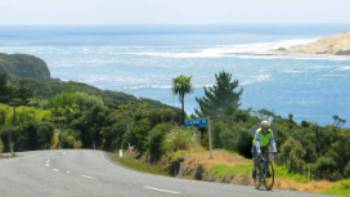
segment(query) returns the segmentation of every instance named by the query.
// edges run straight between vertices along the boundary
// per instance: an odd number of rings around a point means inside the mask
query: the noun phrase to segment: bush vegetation
[[[5,76],[0,76],[0,99],[0,135],[6,152],[11,151],[11,146],[16,151],[32,150],[52,148],[93,148],[111,151],[121,148],[125,148],[129,146],[134,146],[140,156],[154,149],[156,141],[149,137],[150,131],[159,124],[170,124],[174,125],[179,122],[181,115],[181,110],[147,99],[138,99],[132,96],[121,93],[109,92],[105,92],[89,86],[73,82],[47,81],[42,81],[34,79],[22,78],[11,79]],[[150,142],[146,142],[149,138]]]

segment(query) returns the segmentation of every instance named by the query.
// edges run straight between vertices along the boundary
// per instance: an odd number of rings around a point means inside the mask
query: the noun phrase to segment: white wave
[[[304,72],[300,70],[295,70],[291,69],[289,70],[285,70],[281,71],[284,73],[291,74],[298,74]]]
[[[251,57],[252,54],[258,58],[269,58],[269,56],[273,55],[272,51],[282,48],[289,48],[295,46],[306,44],[318,40],[315,38],[313,39],[299,39],[285,40],[274,42],[266,42],[247,44],[226,45],[222,45],[212,48],[206,48],[201,50],[188,52],[158,52],[160,51],[154,52],[155,51],[149,52],[131,52],[126,54],[146,56],[162,57],[169,58],[215,58],[226,57],[236,55],[244,55],[242,57]]]
[[[132,85],[124,86],[120,87],[120,89],[125,90],[130,90],[145,89],[165,89],[169,90],[173,87],[170,85],[156,85],[152,84],[154,85],[138,85],[130,86]]]
[[[342,66],[336,69],[338,71],[350,71],[350,65],[348,66]]]
[[[264,73],[259,75],[253,79],[245,80],[242,81],[241,85],[244,86],[251,85],[256,83],[260,83],[268,80],[272,77],[268,74],[267,74]]]
[[[153,81],[152,77],[144,78],[146,77],[140,77],[124,76],[114,77],[116,76],[98,75],[92,75],[94,74],[85,76],[87,75],[82,76],[79,80],[80,81],[87,83],[98,83],[102,82],[103,83],[122,84],[138,85],[141,84],[150,84],[155,81]]]
[[[271,55],[273,54],[267,55],[263,55],[251,54],[249,55],[233,55],[233,57],[235,57],[243,59],[264,59],[268,60],[279,59],[284,59],[303,60],[323,60],[342,61],[349,61],[350,59],[350,57],[345,56],[329,55]]]
[[[190,51],[172,51],[174,46],[168,46],[162,49],[157,47],[155,51],[151,51],[149,46],[70,46],[64,47],[42,46],[17,46],[13,47],[7,46],[0,46],[0,50],[10,53],[28,53],[40,56],[41,57],[50,57],[59,55],[74,61],[75,64],[113,64],[118,63],[118,55],[131,55],[157,57],[170,58],[218,58],[231,57],[243,59],[289,59],[312,60],[328,60],[345,61],[350,60],[350,57],[329,55],[282,55],[275,52],[277,49],[284,48],[288,48],[299,45],[303,45],[317,40],[319,38],[313,38],[311,39],[294,39],[271,42],[265,42],[245,44],[227,45],[221,45],[211,48],[206,48]],[[76,56],[83,56],[84,60],[77,60]],[[175,49],[178,49],[178,45]],[[96,59],[91,59],[96,57]]]
[[[350,66],[345,66],[341,68],[344,70],[349,71],[350,71]]]
[[[118,87],[116,88],[123,90],[129,90],[148,89],[158,89],[169,90],[173,87],[171,85],[157,84],[145,84],[135,85],[130,84],[126,85]],[[263,82],[268,80],[272,77],[270,75],[266,74],[261,74],[254,79],[250,79],[242,80],[243,81],[239,84],[242,86],[245,86]],[[197,89],[201,89],[205,87],[207,87],[205,88],[211,87],[215,84],[207,84],[203,85],[195,85],[194,88]]]

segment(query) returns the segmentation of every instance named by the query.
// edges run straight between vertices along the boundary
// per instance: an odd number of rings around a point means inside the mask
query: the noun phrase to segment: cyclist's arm
[[[273,153],[277,153],[277,147],[274,135],[272,132],[272,137],[270,142],[271,148],[272,146],[272,151]]]
[[[260,137],[261,138],[259,133],[257,132],[255,135],[256,143],[255,141],[256,150],[258,154],[261,154]]]

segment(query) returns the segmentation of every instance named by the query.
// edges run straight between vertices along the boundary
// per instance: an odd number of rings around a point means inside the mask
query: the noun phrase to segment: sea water
[[[233,78],[240,81],[240,85],[244,90],[241,102],[243,109],[251,108],[255,110],[265,108],[283,116],[292,113],[297,121],[306,120],[325,125],[333,122],[332,115],[338,114],[350,120],[350,57],[291,56],[263,55],[268,50],[308,43],[325,36],[343,32],[350,29],[350,25],[214,25],[170,26],[164,25],[144,26],[12,26],[0,27],[0,52],[11,53],[27,53],[41,57],[47,62],[54,78],[84,82],[104,89],[122,91],[141,97],[152,98],[173,106],[179,106],[178,98],[171,93],[172,78],[180,74],[192,75],[195,91],[186,97],[186,111],[191,114],[198,106],[194,98],[203,96],[203,87],[210,86],[215,83],[215,74],[224,70],[233,74]]]

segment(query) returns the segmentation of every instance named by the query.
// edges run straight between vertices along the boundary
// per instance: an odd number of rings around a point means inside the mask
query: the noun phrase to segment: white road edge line
[[[68,170],[67,169],[66,174],[70,174],[70,171]]]
[[[114,167],[114,164],[109,161],[105,158],[105,155],[102,151],[101,153],[101,159],[108,164],[113,167]]]
[[[82,174],[81,176],[80,174],[81,177],[89,179],[94,180],[94,178],[90,176]]]
[[[61,171],[59,169],[55,168],[51,170],[53,170],[53,171],[57,172]]]
[[[50,167],[50,164],[48,163],[44,164],[47,166],[45,167]]]
[[[20,160],[36,157],[41,155],[39,154],[35,154],[27,156],[28,155],[23,155],[19,153],[18,154],[17,156],[19,156],[12,159],[10,160]]]
[[[157,191],[160,192],[172,194],[179,195],[182,193],[178,192],[169,190],[166,190],[154,187],[148,186],[144,186],[144,189]]]

